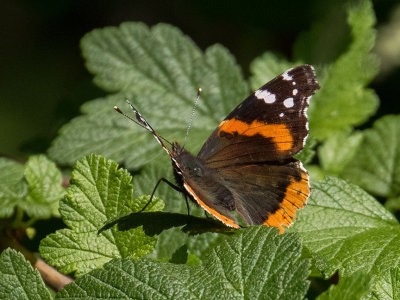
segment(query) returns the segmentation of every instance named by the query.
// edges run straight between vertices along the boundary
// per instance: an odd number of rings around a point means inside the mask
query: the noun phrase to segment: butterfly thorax
[[[174,169],[174,173],[177,184],[183,187],[183,180],[185,177],[196,178],[206,176],[208,170],[203,161],[193,155],[182,147],[175,141],[172,145],[172,154],[173,152],[172,164]]]
[[[208,207],[209,212],[223,211],[227,214],[235,209],[234,201],[231,193],[227,188],[216,181],[215,171],[207,167],[202,159],[194,156],[177,143],[173,143],[172,148],[172,163],[174,170],[175,180],[185,194],[195,203]],[[203,202],[208,201],[207,205]],[[203,192],[207,190],[207,194]]]

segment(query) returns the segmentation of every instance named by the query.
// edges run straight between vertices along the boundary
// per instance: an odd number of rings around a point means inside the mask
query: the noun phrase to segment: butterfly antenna
[[[199,99],[200,99],[200,95],[202,91],[202,90],[200,87],[197,92],[197,94],[194,105],[192,111],[191,115],[187,129],[187,130],[183,146],[182,148],[184,148],[187,141],[190,129],[193,122],[194,116],[195,116],[195,112],[197,108]]]
[[[144,129],[148,129],[146,127],[135,120],[123,112],[118,106],[115,106],[113,107],[115,111],[116,111],[131,121],[135,123],[141,127],[146,128]]]
[[[136,120],[131,117],[123,112],[117,105],[113,107],[115,111],[116,111],[131,121],[143,128],[144,128],[149,131],[154,135],[158,137],[163,140],[170,145],[173,145],[167,139],[161,136],[154,131],[154,130],[148,123],[140,114],[134,106],[127,100],[126,101],[135,114]]]

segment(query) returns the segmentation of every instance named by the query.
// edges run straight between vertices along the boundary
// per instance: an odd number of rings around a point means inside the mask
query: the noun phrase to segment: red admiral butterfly
[[[315,77],[314,68],[309,65],[303,65],[287,70],[254,92],[233,110],[219,125],[204,144],[197,156],[193,156],[176,142],[172,143],[172,152],[165,144],[160,137],[132,105],[138,124],[148,129],[171,157],[177,186],[164,179],[160,179],[155,188],[164,181],[196,202],[206,211],[230,227],[240,228],[234,212],[248,225],[260,224],[278,227],[281,232],[293,222],[297,210],[305,205],[310,193],[309,177],[301,162],[292,157],[304,147],[308,132],[308,124],[307,111],[309,99],[319,87]],[[123,114],[117,106],[113,108]]]

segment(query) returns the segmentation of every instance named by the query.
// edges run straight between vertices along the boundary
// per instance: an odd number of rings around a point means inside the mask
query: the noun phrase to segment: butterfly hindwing
[[[277,227],[283,232],[283,226],[288,227],[293,221],[296,211],[305,205],[310,192],[308,172],[302,167],[301,162],[294,159],[279,163],[245,164],[234,165],[216,170],[208,168],[203,162],[194,158],[190,163],[190,158],[184,157],[188,155],[184,150],[176,157],[182,169],[189,170],[182,174],[185,188],[197,203],[212,215],[230,227],[239,228],[235,211],[247,225],[264,225]]]
[[[279,164],[255,164],[239,165],[221,169],[219,173],[219,177],[233,196],[236,210],[243,220],[249,225],[259,225],[261,224],[278,227],[283,233],[283,226],[288,227],[294,220],[296,211],[305,205],[310,192],[308,172],[302,167],[301,162],[294,160]]]

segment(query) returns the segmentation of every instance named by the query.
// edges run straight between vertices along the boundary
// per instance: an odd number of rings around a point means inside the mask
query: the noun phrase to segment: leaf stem
[[[24,213],[23,209],[18,206],[17,205],[16,211],[16,215],[11,227],[14,228],[20,228],[23,223],[23,219]]]

